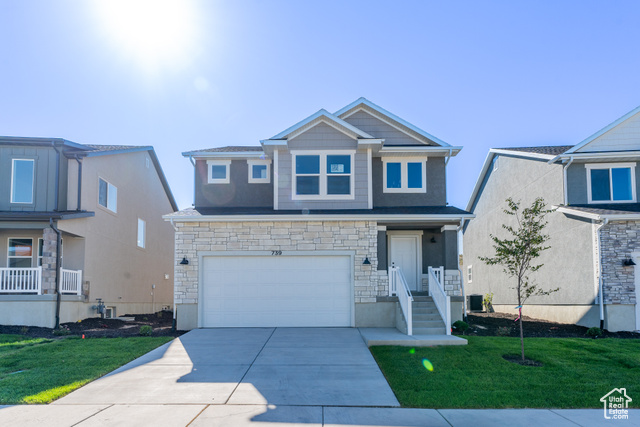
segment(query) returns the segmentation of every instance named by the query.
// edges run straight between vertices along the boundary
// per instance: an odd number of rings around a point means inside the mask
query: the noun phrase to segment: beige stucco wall
[[[89,284],[88,303],[93,304],[97,298],[102,298],[107,306],[115,306],[118,314],[125,314],[125,307],[148,307],[143,310],[159,310],[166,306],[173,306],[173,230],[170,224],[163,220],[161,216],[173,211],[154,165],[150,158],[147,167],[148,151],[139,152],[88,157],[83,160],[82,209],[95,212],[95,217],[60,221],[59,228],[63,231],[84,237],[85,243],[83,280]],[[117,187],[117,213],[112,212],[98,204],[98,177]],[[138,217],[146,222],[146,248],[137,247]],[[75,195],[70,190],[69,205],[75,206]],[[70,177],[76,173],[74,162],[70,164]]]

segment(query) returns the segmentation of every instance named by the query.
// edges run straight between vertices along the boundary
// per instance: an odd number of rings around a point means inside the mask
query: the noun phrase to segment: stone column
[[[42,294],[55,294],[56,285],[55,281],[56,275],[57,239],[57,235],[54,230],[49,227],[43,229],[43,246],[42,269]]]

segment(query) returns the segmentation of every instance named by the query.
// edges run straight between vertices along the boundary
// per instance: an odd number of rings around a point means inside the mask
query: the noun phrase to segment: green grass
[[[382,346],[370,348],[373,354],[402,406],[406,407],[449,408],[602,408],[600,398],[614,388],[626,387],[628,396],[640,396],[640,340],[623,339],[541,338],[525,338],[525,357],[544,363],[543,367],[522,366],[505,360],[501,357],[507,354],[520,355],[520,338],[500,337],[466,337],[469,342],[467,346],[417,347],[414,353],[407,347]],[[429,359],[435,368],[430,373],[422,364],[422,359]]]
[[[168,337],[95,338],[90,339],[68,338],[55,340],[38,338],[29,338],[16,335],[0,335],[0,404],[33,403],[48,403],[63,396],[89,382],[96,379],[172,339]]]

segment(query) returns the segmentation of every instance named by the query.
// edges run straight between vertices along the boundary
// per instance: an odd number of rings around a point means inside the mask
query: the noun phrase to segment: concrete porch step
[[[413,328],[436,328],[440,327],[444,328],[444,324],[442,320],[420,321],[416,321],[414,318],[413,324]]]
[[[437,308],[418,308],[414,307],[413,306],[412,311],[414,315],[439,315]]]
[[[441,317],[438,312],[434,313],[419,313],[413,312],[413,318],[414,322],[419,321],[435,321],[433,320],[441,321]]]
[[[413,335],[445,335],[446,333],[445,328],[443,327],[418,328],[416,328],[415,326],[413,329]]]

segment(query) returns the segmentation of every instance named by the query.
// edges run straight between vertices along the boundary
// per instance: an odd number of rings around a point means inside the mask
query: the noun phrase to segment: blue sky
[[[154,145],[179,206],[184,209],[193,203],[193,167],[180,153],[187,150],[228,145],[256,145],[323,107],[332,112],[363,96],[452,145],[465,147],[448,165],[448,201],[464,209],[489,147],[575,144],[640,104],[639,1],[247,1],[182,1],[169,10],[170,23],[157,11],[131,8],[132,1],[120,3],[83,0],[31,1],[0,0],[0,135],[59,137],[80,143],[97,144]],[[116,4],[107,12],[105,3]]]

